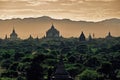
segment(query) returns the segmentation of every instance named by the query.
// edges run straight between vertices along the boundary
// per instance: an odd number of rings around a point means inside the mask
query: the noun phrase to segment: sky
[[[0,19],[5,19],[18,18],[35,17],[45,16],[49,16],[53,18],[60,19],[65,18],[73,20],[77,20],[94,21],[100,21],[105,19],[116,18],[120,18],[120,0],[0,0]]]

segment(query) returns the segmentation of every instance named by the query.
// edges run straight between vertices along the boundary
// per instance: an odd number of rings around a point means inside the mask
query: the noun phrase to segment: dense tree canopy
[[[82,42],[78,42],[80,41],[76,38],[61,39],[45,40],[42,39],[22,40],[11,41],[7,40],[0,40],[0,80],[39,80],[50,79],[51,75],[54,73],[56,64],[58,61],[59,54],[61,54],[65,57],[63,59],[65,66],[66,70],[68,71],[73,78],[83,80],[107,80],[105,79],[114,80],[120,80],[120,37],[119,37],[108,40],[109,39],[94,39],[90,41]]]

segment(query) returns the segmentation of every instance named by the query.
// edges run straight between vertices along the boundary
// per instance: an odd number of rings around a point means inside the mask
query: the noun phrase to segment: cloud
[[[120,0],[0,0],[0,16],[1,14],[0,18],[15,17],[22,17],[35,16],[39,16],[43,15],[62,18],[67,18],[79,20],[81,19],[92,20],[98,20],[106,18],[116,17],[120,18],[120,4],[119,6]]]

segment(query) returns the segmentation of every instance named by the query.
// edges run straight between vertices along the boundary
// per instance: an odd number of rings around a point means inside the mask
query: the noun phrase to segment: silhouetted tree
[[[43,70],[42,66],[39,65],[43,62],[43,61],[45,58],[46,57],[42,54],[38,54],[40,55],[35,55],[29,68],[27,68],[26,72],[26,76],[27,80],[43,80]]]
[[[29,80],[43,80],[43,68],[38,64],[40,63],[32,63],[28,69],[26,71],[26,79]]]

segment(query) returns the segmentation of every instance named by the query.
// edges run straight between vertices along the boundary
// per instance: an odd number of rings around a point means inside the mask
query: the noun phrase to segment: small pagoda
[[[86,38],[82,30],[80,37],[79,38],[80,43],[81,42],[86,41]]]
[[[56,69],[54,73],[51,78],[51,80],[73,80],[73,79],[65,69],[63,61],[63,58],[61,54],[60,57],[60,58],[58,63],[56,67]]]

